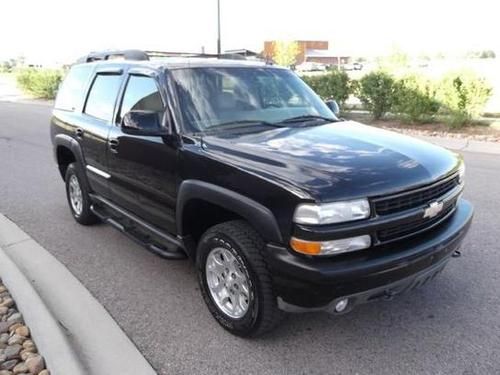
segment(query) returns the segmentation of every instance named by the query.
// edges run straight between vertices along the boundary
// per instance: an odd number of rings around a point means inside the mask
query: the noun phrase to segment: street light
[[[218,26],[218,30],[217,49],[217,54],[220,55],[221,55],[221,34],[220,15],[220,0],[217,0],[217,12]]]

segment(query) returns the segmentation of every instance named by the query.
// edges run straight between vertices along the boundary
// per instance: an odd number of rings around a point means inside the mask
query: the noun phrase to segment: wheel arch
[[[62,178],[64,181],[67,168],[70,163],[76,162],[80,168],[83,168],[83,154],[80,146],[76,140],[71,137],[67,135],[61,134],[57,134],[54,139],[54,148],[55,158],[58,165],[59,171]]]
[[[193,235],[193,226],[196,227],[195,221],[203,221],[203,215],[200,210],[207,207],[214,209],[216,214],[225,220],[238,219],[244,219],[260,234],[265,241],[282,243],[282,236],[278,224],[274,215],[269,209],[256,201],[231,190],[212,184],[197,180],[186,180],[180,184],[177,202],[176,212],[177,234],[183,237],[188,237]],[[202,223],[202,228],[208,224],[215,224],[222,221],[211,223],[209,220],[208,223]],[[202,233],[194,233],[194,240]]]

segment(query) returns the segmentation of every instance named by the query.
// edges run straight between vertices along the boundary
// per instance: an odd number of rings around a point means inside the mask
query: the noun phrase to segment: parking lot
[[[104,306],[160,374],[224,373],[285,374],[500,374],[500,247],[499,243],[500,181],[500,156],[477,153],[464,153],[467,166],[467,185],[465,195],[476,207],[475,221],[464,245],[462,258],[452,260],[444,272],[433,282],[393,301],[362,306],[347,315],[334,317],[323,314],[290,315],[277,330],[262,339],[246,340],[230,336],[215,322],[206,308],[199,292],[194,270],[189,261],[169,261],[158,258],[107,225],[84,227],[74,222],[67,206],[63,184],[53,159],[49,136],[50,107],[40,104],[0,103],[0,211],[18,224],[63,263],[91,292]],[[96,341],[107,332],[95,332]]]

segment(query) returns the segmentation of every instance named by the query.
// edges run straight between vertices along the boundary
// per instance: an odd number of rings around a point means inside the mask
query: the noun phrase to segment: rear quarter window
[[[93,67],[88,65],[79,65],[71,68],[63,82],[59,88],[54,108],[69,111],[74,111],[77,109],[82,107],[85,97],[85,91],[89,80],[92,73]]]

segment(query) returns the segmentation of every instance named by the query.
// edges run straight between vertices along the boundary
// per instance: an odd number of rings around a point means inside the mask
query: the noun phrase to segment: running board
[[[112,226],[151,252],[165,259],[174,260],[186,259],[187,255],[182,248],[181,242],[173,237],[154,228],[140,219],[132,215],[101,198],[92,194],[92,198],[95,202],[99,202],[91,205],[91,211],[104,222]],[[160,240],[153,240],[152,236],[157,238]],[[125,220],[119,220],[120,215]],[[129,221],[128,225],[123,221]]]

